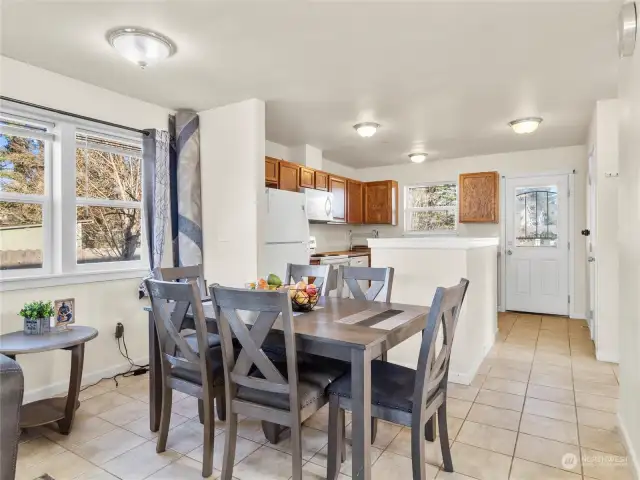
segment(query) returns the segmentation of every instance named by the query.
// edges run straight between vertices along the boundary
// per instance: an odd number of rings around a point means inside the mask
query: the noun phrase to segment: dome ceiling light
[[[408,155],[410,159],[413,163],[421,163],[425,161],[427,157],[427,153],[419,152],[414,152],[416,153],[411,153]]]
[[[520,134],[529,134],[535,132],[538,128],[540,124],[543,120],[541,117],[527,117],[526,118],[516,119],[508,123],[515,133]]]
[[[143,68],[157,63],[173,55],[176,51],[176,45],[168,38],[158,33],[147,29],[135,27],[124,27],[111,30],[107,34],[107,39],[109,43],[121,56]]]
[[[380,126],[378,123],[372,122],[364,122],[354,125],[353,127],[360,136],[365,138],[372,137]]]

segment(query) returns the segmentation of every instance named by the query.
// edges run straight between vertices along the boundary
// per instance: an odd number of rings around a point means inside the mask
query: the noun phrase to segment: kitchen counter
[[[345,255],[349,257],[368,256],[372,253],[370,248],[365,248],[367,249],[351,250],[340,251],[322,252],[318,252],[312,255],[312,257],[322,257],[340,255]]]

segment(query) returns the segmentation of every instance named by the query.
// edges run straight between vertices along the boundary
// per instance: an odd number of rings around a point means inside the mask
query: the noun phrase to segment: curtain
[[[178,111],[174,117],[170,117],[171,150],[170,171],[169,175],[171,179],[171,213],[173,256],[175,266],[185,266],[203,264],[202,245],[202,221],[199,130],[199,118],[196,113],[189,111]]]
[[[169,132],[160,130],[148,129],[148,134],[143,139],[143,158],[142,162],[143,183],[143,211],[146,230],[147,245],[150,271],[161,265],[164,253],[165,234],[169,217],[170,201],[169,152]],[[139,287],[139,296],[141,297],[147,294],[144,282]]]

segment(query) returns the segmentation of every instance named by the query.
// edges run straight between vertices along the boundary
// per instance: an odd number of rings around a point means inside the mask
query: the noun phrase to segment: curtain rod
[[[149,132],[118,124],[97,119],[90,117],[77,114],[47,107],[12,98],[4,96],[0,96],[0,100],[16,103],[25,106],[36,108],[50,112],[92,122],[138,133],[148,137]]]

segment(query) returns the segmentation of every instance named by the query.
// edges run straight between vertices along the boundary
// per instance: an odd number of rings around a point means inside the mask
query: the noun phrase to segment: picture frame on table
[[[56,328],[65,328],[69,325],[75,323],[75,298],[70,298],[68,299],[56,300],[54,303],[55,320],[55,324]]]

